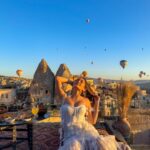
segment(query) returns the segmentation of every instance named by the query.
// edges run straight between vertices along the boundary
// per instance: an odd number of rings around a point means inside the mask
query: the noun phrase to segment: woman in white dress
[[[118,143],[113,135],[104,136],[100,135],[93,125],[94,124],[96,123],[98,116],[100,98],[99,97],[94,90],[89,87],[85,78],[81,77],[74,81],[73,80],[73,85],[71,93],[71,96],[67,96],[62,87],[63,83],[65,83],[69,82],[69,80],[65,78],[61,77],[57,76],[59,77],[56,77],[56,88],[59,94],[63,99],[65,103],[65,104],[62,105],[61,110],[62,124],[61,141],[62,139],[61,144],[59,148],[59,150],[131,150],[129,146],[125,144],[121,143]],[[85,97],[81,96],[81,94],[86,90],[88,90],[93,96],[94,102],[92,107],[89,99]]]

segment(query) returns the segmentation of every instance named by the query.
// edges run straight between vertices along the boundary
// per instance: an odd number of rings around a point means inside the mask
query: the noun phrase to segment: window
[[[3,95],[2,93],[1,98],[4,98],[4,94]]]
[[[5,96],[8,100],[8,94],[7,94]]]
[[[111,107],[110,103],[107,103],[107,107]]]
[[[45,94],[48,94],[48,90],[45,90]]]

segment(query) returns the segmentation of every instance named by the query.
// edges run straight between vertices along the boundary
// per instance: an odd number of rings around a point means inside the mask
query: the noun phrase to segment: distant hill
[[[22,78],[18,77],[10,76],[6,76],[0,75],[0,88],[16,88],[17,86],[23,88],[28,88],[30,85],[32,80],[27,78],[24,78],[20,77]]]
[[[148,83],[144,83],[136,84],[142,88],[140,89],[149,90],[150,92],[150,82],[146,82]]]
[[[18,79],[23,80],[33,80],[28,78],[22,77],[12,76],[8,76],[0,75],[0,79],[4,78],[5,79],[13,79],[20,80]]]
[[[94,84],[98,85],[100,82],[98,78],[96,78],[88,77],[87,79],[95,81],[94,82]],[[118,82],[120,82],[120,80],[107,79],[103,79],[105,83]]]
[[[136,84],[141,84],[150,83],[150,80],[137,80],[133,82]]]
[[[149,94],[150,92],[150,80],[138,80],[134,81],[131,81],[135,83],[134,84],[138,85],[141,89],[146,90]],[[104,78],[105,82],[109,83],[110,82],[120,82],[120,80],[113,80],[109,79],[105,79]],[[99,80],[95,78],[88,78],[94,80],[94,82],[95,84],[99,83]]]
[[[150,95],[150,80],[139,80],[135,81],[135,84],[139,86],[142,90],[146,90],[148,94],[149,93]]]
[[[0,86],[3,80],[7,81],[6,82],[6,84],[14,83],[19,81],[24,82],[28,84],[31,84],[29,83],[33,80],[31,79],[25,78],[21,77],[21,78],[13,76],[8,76],[0,75]],[[141,89],[146,90],[150,93],[150,80],[134,80],[136,81],[132,81],[137,85],[140,86]],[[99,82],[98,78],[87,77],[89,78],[87,79],[91,79],[95,81],[93,82],[96,84],[100,83]],[[105,79],[104,78],[105,82],[109,83],[107,82],[119,82],[120,80]]]

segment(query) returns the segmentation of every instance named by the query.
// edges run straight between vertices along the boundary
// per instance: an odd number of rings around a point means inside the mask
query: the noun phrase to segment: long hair
[[[92,85],[88,83],[86,79],[85,80],[85,90],[82,95],[87,98],[91,101],[91,105],[94,105],[94,96],[97,96],[98,95],[98,91],[97,93],[96,88],[94,84]]]
[[[86,78],[81,76],[79,77],[75,77],[77,78],[73,80],[75,81],[80,79],[80,78],[84,79],[85,83],[85,90],[81,91],[81,96],[88,98],[92,103],[93,101],[94,96],[97,96],[98,94],[98,92],[96,90],[95,85],[92,85],[88,83]],[[73,87],[73,82],[71,84]]]
[[[96,88],[94,84],[92,85],[89,84],[85,78],[85,87],[88,92],[93,96],[94,96],[98,95],[98,91],[97,93]]]

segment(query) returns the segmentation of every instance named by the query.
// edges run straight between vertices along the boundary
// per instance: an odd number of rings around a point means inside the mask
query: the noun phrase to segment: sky
[[[91,77],[97,77],[113,79],[120,79],[122,77],[127,80],[132,80],[139,79],[138,75],[141,70],[150,75],[150,0],[0,0],[0,75],[16,76],[16,70],[21,68],[24,72],[23,77],[32,78],[37,67],[42,58],[46,60],[51,70],[55,73],[61,63],[65,63],[73,74],[79,74],[85,69]],[[120,60],[124,60],[124,59],[128,61],[128,66],[123,70],[119,64]],[[146,75],[143,79],[150,79]],[[86,22],[87,19],[91,19],[89,23]]]

